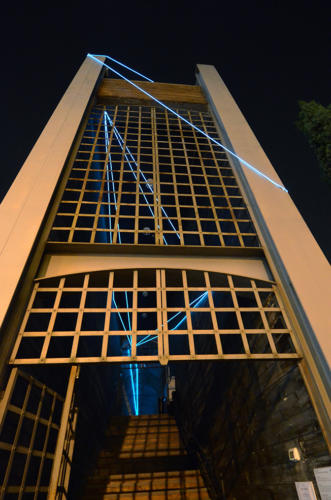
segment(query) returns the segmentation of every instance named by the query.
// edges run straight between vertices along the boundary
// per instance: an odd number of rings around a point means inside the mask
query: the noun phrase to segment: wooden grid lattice
[[[260,247],[256,232],[225,152],[211,141],[165,110],[144,106],[111,106],[99,105],[94,108],[89,117],[49,238],[53,242],[82,243],[95,243],[229,247]],[[209,113],[196,111],[177,110],[186,118],[212,137],[219,139],[215,125]]]
[[[60,422],[63,404],[63,397],[31,376],[14,367],[11,373],[4,396],[1,402],[0,410],[0,498],[20,498],[46,499],[48,491],[58,434],[60,427]]]
[[[99,271],[88,274],[70,275],[60,278],[41,279],[36,282],[11,358],[11,364],[123,362],[161,362],[189,360],[244,359],[270,359],[299,358],[299,351],[275,283],[212,272],[171,269],[143,269],[135,270],[123,269],[114,271]]]

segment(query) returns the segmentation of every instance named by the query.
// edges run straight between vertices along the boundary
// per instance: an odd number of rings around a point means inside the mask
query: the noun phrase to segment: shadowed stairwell
[[[174,418],[169,415],[144,415],[133,417],[113,417],[108,428],[104,446],[97,459],[96,464],[88,479],[83,498],[87,500],[92,499],[117,499],[121,500],[132,499],[171,499],[208,500],[209,496],[202,477],[194,459],[187,454],[181,442],[178,429]]]

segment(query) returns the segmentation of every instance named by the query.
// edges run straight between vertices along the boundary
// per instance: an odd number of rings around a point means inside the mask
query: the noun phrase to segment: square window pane
[[[209,330],[213,329],[212,319],[211,318],[211,314],[208,312],[202,312],[196,311],[198,312],[191,311],[191,315],[192,327],[195,330]]]
[[[130,312],[111,312],[109,328],[110,331],[131,331],[132,327],[132,313]],[[107,329],[107,325],[106,324],[105,329]]]
[[[239,307],[257,307],[257,303],[253,292],[237,292],[236,295]]]
[[[108,338],[107,356],[131,356],[131,349],[130,344],[131,340],[131,336],[129,336],[130,342],[129,341],[127,336],[119,335],[110,335]]]
[[[171,312],[167,311],[167,325],[169,330],[186,330],[187,328],[187,322],[186,313],[185,311]]]
[[[158,355],[158,342],[157,335],[144,336],[138,335],[137,336],[136,351],[138,356],[149,356],[154,355],[152,356]]]
[[[294,353],[296,352],[290,335],[285,333],[283,334],[272,334],[273,339],[278,353]]]
[[[102,340],[102,336],[85,336],[79,338],[77,353],[77,357],[101,357]]]
[[[239,329],[239,325],[237,319],[236,313],[234,312],[216,312],[216,316],[219,330],[226,330]]]
[[[245,329],[264,329],[264,328],[261,316],[259,312],[252,312],[254,311],[246,312],[242,312],[241,310],[241,315]]]
[[[200,334],[202,335],[194,335],[194,340],[195,350],[196,354],[200,355],[204,354],[208,355],[209,354],[217,354],[217,348],[216,344],[215,337],[214,335],[206,335]]]
[[[80,304],[81,296],[81,292],[69,292],[63,291],[61,296],[59,308],[79,308]]]
[[[230,292],[220,291],[212,291],[212,295],[215,308],[220,307],[218,308],[234,307],[232,297]]]
[[[169,354],[172,355],[188,355],[190,354],[189,347],[188,336],[186,335],[177,334],[175,335],[172,334],[168,336],[169,344]]]
[[[51,315],[50,313],[30,313],[25,329],[26,332],[43,332],[47,331],[49,322]]]
[[[107,292],[90,292],[88,291],[86,295],[85,308],[105,308],[107,303],[107,299],[108,295]]]
[[[100,331],[104,331],[105,313],[88,313],[84,312],[83,317],[81,329],[83,331],[93,331],[95,330]]]
[[[78,317],[77,313],[64,313],[60,312],[58,313],[57,313],[53,331],[75,331],[76,329],[77,315]]]
[[[272,352],[269,344],[267,335],[263,334],[247,334],[246,336],[248,341],[250,352],[253,354],[257,354],[270,353]]]
[[[140,330],[156,330],[157,328],[157,316],[156,312],[138,312],[137,315],[137,329]]]
[[[138,308],[156,308],[156,292],[144,291],[142,292],[138,292]]]
[[[223,353],[226,354],[241,354],[245,353],[244,346],[242,340],[242,338],[240,334],[222,334],[224,335],[220,335]]]
[[[166,294],[167,306],[168,308],[175,307],[185,307],[184,292],[182,291],[167,291]]]
[[[268,311],[265,313],[269,324],[270,329],[286,329],[287,327],[284,319],[281,312],[279,311]]]
[[[56,295],[56,292],[38,292],[35,297],[32,308],[52,308],[54,304]]]

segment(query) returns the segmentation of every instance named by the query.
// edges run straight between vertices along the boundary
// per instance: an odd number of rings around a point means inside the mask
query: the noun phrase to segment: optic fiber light
[[[253,166],[242,158],[237,155],[218,141],[212,137],[195,125],[172,109],[161,101],[156,98],[148,92],[135,83],[130,80],[120,73],[113,68],[108,65],[104,62],[100,61],[95,55],[88,54],[88,58],[89,57],[97,62],[97,63],[106,67],[115,74],[130,84],[138,90],[146,95],[151,99],[156,102],[171,113],[176,116],[191,127],[201,134],[207,138],[212,142],[220,147],[232,156],[236,158],[244,165],[249,169],[255,172],[255,173],[271,183],[278,188],[286,192],[289,192],[285,187],[276,182]]]

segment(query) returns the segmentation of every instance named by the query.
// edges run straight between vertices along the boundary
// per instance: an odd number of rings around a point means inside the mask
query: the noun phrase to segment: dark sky
[[[298,111],[297,101],[314,99],[325,105],[330,102],[330,46],[328,38],[331,9],[327,2],[311,1],[213,1],[188,2],[178,0],[176,6],[170,2],[119,1],[76,3],[63,8],[27,2],[21,6],[16,1],[12,7],[2,8],[1,17],[1,88],[2,96],[0,198],[4,196],[59,100],[88,52],[109,54],[142,72],[156,81],[194,84],[194,66],[198,63],[215,65],[255,133],[325,254],[331,259],[331,191],[320,178],[317,163],[305,139],[294,125]]]

